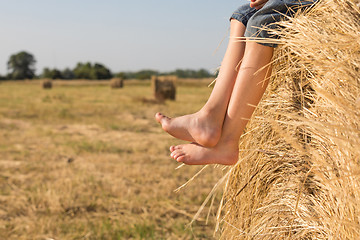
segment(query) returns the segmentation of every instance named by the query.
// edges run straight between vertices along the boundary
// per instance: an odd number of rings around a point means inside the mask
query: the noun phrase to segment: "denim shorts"
[[[278,39],[279,37],[270,30],[279,28],[278,22],[284,19],[286,16],[293,17],[297,11],[306,9],[312,6],[316,2],[311,0],[269,0],[262,8],[258,10],[250,7],[250,3],[245,4],[239,7],[232,15],[230,19],[235,19],[243,23],[246,27],[245,36],[247,39],[251,39],[263,45],[273,47],[277,47],[276,41],[270,41],[273,39]]]

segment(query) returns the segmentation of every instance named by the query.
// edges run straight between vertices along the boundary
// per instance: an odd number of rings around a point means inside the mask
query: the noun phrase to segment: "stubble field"
[[[199,220],[190,226],[187,226],[214,185],[224,175],[224,169],[217,167],[209,167],[185,188],[178,192],[173,192],[198,172],[202,168],[198,166],[186,166],[176,169],[180,165],[169,157],[168,146],[183,142],[166,135],[153,119],[154,113],[160,111],[173,116],[194,112],[202,106],[210,93],[211,89],[206,87],[210,80],[184,80],[178,84],[176,101],[167,101],[161,104],[154,101],[149,81],[138,81],[128,80],[123,89],[111,89],[107,82],[93,82],[83,81],[71,82],[59,81],[54,83],[53,89],[47,90],[42,89],[39,81],[19,82],[1,82],[0,87],[0,239],[211,239],[213,236],[216,207],[209,212],[206,206]],[[219,193],[212,205],[216,206],[220,198]]]

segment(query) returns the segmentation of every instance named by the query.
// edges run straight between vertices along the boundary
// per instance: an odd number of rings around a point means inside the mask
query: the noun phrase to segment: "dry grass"
[[[193,176],[201,168],[195,167],[185,167],[175,170],[178,164],[169,157],[168,146],[178,142],[163,132],[153,118],[155,111],[162,111],[172,115],[178,115],[197,110],[206,100],[211,89],[206,88],[208,81],[186,81],[178,87],[179,100],[157,104],[153,99],[149,81],[131,81],[126,82],[126,88],[115,91],[109,88],[108,82],[64,81],[54,81],[54,88],[50,90],[41,89],[40,81],[18,82],[2,82],[0,89],[0,239],[180,239],[211,238],[214,226],[213,219],[206,225],[204,219],[207,215],[202,215],[200,221],[193,224],[191,228],[185,228],[221,174],[223,170],[211,168],[201,173],[201,177],[177,194],[173,191]]]
[[[246,132],[240,140],[240,159],[238,164],[229,170],[224,198],[223,214],[219,220],[223,231],[222,239],[360,239],[360,67],[360,11],[354,2],[345,0],[324,0],[308,13],[307,17],[299,16],[284,23],[285,28],[280,32],[283,36],[275,58],[274,77],[264,98],[248,127]]]

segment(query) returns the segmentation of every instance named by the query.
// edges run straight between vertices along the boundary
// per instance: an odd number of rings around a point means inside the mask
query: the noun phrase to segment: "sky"
[[[125,0],[17,0],[13,1],[5,0],[0,0],[0,28],[1,32],[0,45],[0,74],[4,76],[7,72],[7,61],[11,55],[23,51],[31,53],[36,59],[36,73],[40,74],[44,67],[55,68],[62,70],[66,68],[74,68],[77,62],[101,63],[110,69],[113,73],[124,71],[137,71],[145,69],[150,69],[164,72],[179,69],[197,69],[204,68],[213,72],[220,64],[227,45],[229,29],[229,15],[247,0]]]

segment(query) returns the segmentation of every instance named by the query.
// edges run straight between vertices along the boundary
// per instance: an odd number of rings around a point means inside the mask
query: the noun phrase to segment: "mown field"
[[[183,143],[165,134],[153,119],[155,112],[161,111],[172,116],[194,112],[202,106],[210,93],[211,89],[206,87],[210,80],[198,81],[190,80],[179,82],[177,90],[177,101],[154,102],[149,81],[136,81],[128,80],[123,89],[111,89],[106,82],[94,82],[82,81],[72,82],[56,81],[52,90],[43,90],[39,81],[0,82],[0,239],[213,239],[216,207],[221,195],[216,196],[211,212],[207,206],[199,220],[190,226],[188,225],[211,189],[224,173],[223,168],[209,167],[185,188],[178,192],[173,192],[198,172],[202,168],[198,166],[186,166],[176,169],[180,165],[170,158],[168,147],[172,144]]]

